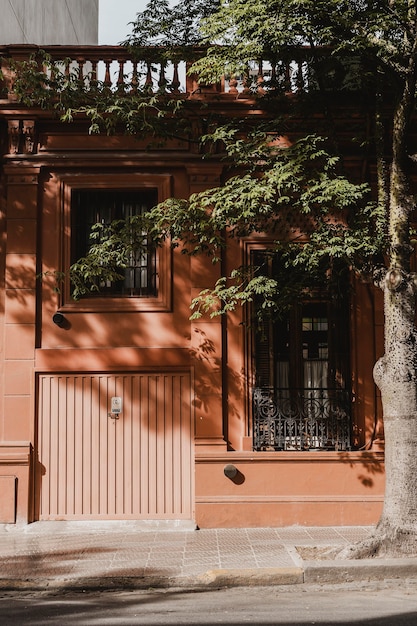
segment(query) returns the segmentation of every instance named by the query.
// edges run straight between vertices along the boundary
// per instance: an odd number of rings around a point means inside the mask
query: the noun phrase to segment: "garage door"
[[[164,373],[116,374],[39,375],[38,440],[40,487],[39,517],[44,520],[97,519],[193,519],[193,432],[190,397],[191,389],[189,372]],[[115,409],[121,400],[121,412],[110,414],[113,399]]]

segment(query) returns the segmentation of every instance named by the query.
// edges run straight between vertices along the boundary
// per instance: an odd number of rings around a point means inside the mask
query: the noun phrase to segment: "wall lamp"
[[[233,465],[231,464],[229,464],[224,467],[224,472],[225,476],[231,479],[234,479],[236,476],[238,472],[238,469]]]
[[[65,327],[67,321],[63,314],[59,312],[57,312],[53,315],[52,319],[53,323],[62,328]]]
[[[231,464],[226,464],[223,469],[224,475],[237,485],[241,484],[245,481],[245,477],[239,470],[235,465]]]

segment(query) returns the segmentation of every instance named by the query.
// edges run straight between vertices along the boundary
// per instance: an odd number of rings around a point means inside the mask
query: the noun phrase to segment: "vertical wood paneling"
[[[43,466],[40,511],[41,519],[192,519],[193,485],[193,429],[190,397],[191,387],[188,373],[175,373],[44,375],[39,376],[38,443],[40,461]],[[123,411],[119,419],[108,418],[112,396],[121,396],[123,400]]]

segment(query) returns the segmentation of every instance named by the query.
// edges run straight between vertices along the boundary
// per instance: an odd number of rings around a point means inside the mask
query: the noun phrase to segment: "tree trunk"
[[[412,275],[404,275],[394,269],[387,272],[383,285],[385,305],[385,354],[376,364],[374,370],[374,378],[381,392],[384,419],[386,486],[383,512],[373,535],[366,540],[343,551],[340,556],[352,558],[363,558],[375,556],[408,556],[417,553],[417,357],[417,334],[414,324],[415,298],[414,280]]]
[[[384,556],[417,555],[417,331],[415,325],[415,314],[417,283],[416,275],[410,273],[410,257],[412,250],[410,243],[410,215],[416,204],[409,191],[407,173],[409,158],[407,154],[407,140],[410,122],[415,106],[417,37],[409,61],[408,71],[403,90],[394,114],[392,130],[392,158],[389,185],[388,209],[390,258],[389,268],[378,284],[384,291],[385,341],[385,354],[374,366],[374,379],[381,392],[385,441],[385,464],[386,482],[383,512],[373,535],[365,541],[342,551],[341,556],[353,558]]]

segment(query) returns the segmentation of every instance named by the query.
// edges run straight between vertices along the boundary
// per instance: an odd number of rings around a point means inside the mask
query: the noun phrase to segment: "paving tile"
[[[277,558],[261,559],[256,559],[258,567],[285,567],[293,565],[293,559],[288,555],[283,555]]]
[[[290,550],[296,545],[343,545],[366,537],[370,533],[371,527],[328,527],[314,528],[302,527],[234,529],[206,529],[195,531],[137,531],[136,525],[123,525],[123,532],[115,532],[116,524],[112,525],[111,530],[86,523],[73,526],[39,522],[31,525],[29,531],[15,528],[9,532],[0,532],[0,580],[16,579],[33,580],[69,579],[81,581],[90,578],[121,576],[153,577],[158,576],[191,576],[200,574],[210,569],[231,568],[237,569],[294,566]]]
[[[340,538],[340,534],[336,532],[333,528],[329,528],[325,527],[326,528],[310,528],[306,529],[308,535],[312,538],[316,540],[324,539],[331,540],[331,541]]]
[[[196,566],[183,567],[181,568],[180,573],[181,576],[198,576],[199,574],[203,574],[209,569],[219,569],[221,565],[216,565],[216,566],[209,568],[203,566],[205,565],[194,565]]]
[[[213,546],[218,545],[218,541],[216,537],[207,537],[203,535],[200,536],[199,533],[202,531],[196,531],[196,536],[191,537],[186,539],[186,545],[202,545]]]
[[[273,529],[247,529],[247,535],[250,541],[263,540],[268,540],[268,541],[272,540],[277,539],[277,532]]]
[[[100,577],[107,578],[114,578],[115,576],[132,577],[145,577],[145,568],[135,568],[129,569],[127,568],[122,570],[109,569],[104,571],[100,573]],[[94,575],[90,575],[90,577],[94,578]]]
[[[183,564],[184,566],[188,566],[192,565],[199,564],[219,563],[220,559],[220,557],[207,558],[203,556],[197,556],[194,558],[188,558],[183,560]]]
[[[245,562],[243,563],[239,561],[236,562],[232,561],[231,562],[227,561],[223,561],[222,563],[221,561],[220,569],[231,569],[238,570],[255,569],[259,569],[257,564],[255,563],[257,562]]]
[[[162,546],[158,544],[153,544],[155,545],[149,546],[150,551],[153,553],[165,553],[169,552],[182,553],[184,550],[184,546],[176,544],[170,545],[172,546],[164,545]]]
[[[173,576],[178,573],[178,568],[176,567],[156,567],[152,566],[148,567],[148,566],[144,568],[144,574],[149,576],[152,575],[157,576],[155,575]]]
[[[344,527],[340,528],[335,528],[334,531],[348,541],[352,541],[364,539],[370,534],[371,530],[370,528],[362,527],[364,528],[358,527]]]
[[[118,564],[119,567],[123,564],[130,564],[133,566],[141,566],[141,565],[145,566],[149,561],[148,557],[143,555],[136,557],[130,557],[126,555],[116,555],[113,560],[112,563]]]

